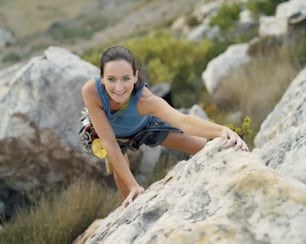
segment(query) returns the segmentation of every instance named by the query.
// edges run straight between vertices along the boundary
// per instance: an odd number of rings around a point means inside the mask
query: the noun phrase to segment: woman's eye
[[[125,81],[129,81],[130,79],[130,77],[123,77],[124,82]]]
[[[109,77],[108,80],[110,81],[114,81],[114,78],[113,77]]]

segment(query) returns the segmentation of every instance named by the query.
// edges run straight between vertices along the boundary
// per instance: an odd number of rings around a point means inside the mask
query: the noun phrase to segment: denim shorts
[[[178,133],[182,133],[182,131],[174,127],[173,127],[168,123],[155,116],[151,116],[151,118],[149,119],[147,124],[139,131],[131,136],[125,137],[116,138],[119,145],[123,154],[125,154],[128,148],[129,149],[133,151],[137,150],[140,146],[144,144],[153,147],[157,146],[163,143],[163,142],[166,138],[170,132]]]

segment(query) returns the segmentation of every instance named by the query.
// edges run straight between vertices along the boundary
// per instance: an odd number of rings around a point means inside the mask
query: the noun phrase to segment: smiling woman
[[[208,139],[219,137],[224,138],[224,147],[229,147],[233,146],[242,150],[248,151],[248,148],[244,141],[234,132],[226,127],[210,122],[201,119],[191,115],[186,115],[171,107],[166,101],[152,93],[146,86],[137,68],[135,59],[132,53],[124,47],[117,46],[107,49],[102,55],[100,61],[100,76],[90,80],[85,83],[82,89],[82,94],[84,102],[95,130],[102,144],[112,168],[113,175],[117,186],[124,200],[122,205],[125,207],[131,203],[135,198],[145,191],[136,181],[129,168],[129,161],[126,153],[128,149],[137,150],[143,143],[152,147],[160,145],[187,153],[192,154],[196,153],[204,147]]]

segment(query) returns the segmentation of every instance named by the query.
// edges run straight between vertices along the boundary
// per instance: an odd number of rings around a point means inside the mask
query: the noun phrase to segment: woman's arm
[[[151,114],[158,117],[171,124],[171,125],[180,129],[184,132],[191,135],[202,137],[209,139],[220,137],[225,138],[224,146],[227,147],[235,146],[236,147],[243,150],[248,150],[247,146],[243,140],[234,132],[228,128],[224,126],[211,122],[207,121],[196,116],[190,115],[186,115],[170,106],[165,100],[153,94],[145,87],[144,93],[140,100],[138,107],[140,113],[145,114]]]
[[[116,137],[104,111],[96,89],[94,80],[89,80],[91,81],[86,82],[82,89],[82,95],[84,103],[87,108],[92,122],[96,132],[103,143],[103,145],[107,152],[110,161],[114,170],[120,177],[124,182],[129,189],[130,193],[123,203],[123,206],[126,206],[133,201],[133,199],[143,192],[143,188],[139,186],[125,161],[124,157],[116,140]]]

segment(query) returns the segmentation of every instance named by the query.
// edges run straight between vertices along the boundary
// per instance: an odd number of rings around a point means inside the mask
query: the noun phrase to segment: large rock
[[[297,127],[301,126],[306,123],[306,66],[297,76],[292,82],[283,96],[272,112],[266,118],[261,125],[260,129],[255,138],[254,142],[257,148],[261,147],[267,142],[273,139],[277,135],[288,132],[289,127]]]
[[[224,150],[221,145],[220,139],[215,139],[207,144],[205,148],[189,160],[180,162],[164,179],[154,184],[142,195],[138,198],[126,209],[116,209],[106,219],[96,221],[75,243],[119,243],[123,244],[136,243],[241,243],[306,243],[306,237],[305,227],[306,221],[306,186],[300,182],[282,177],[274,170],[265,166],[259,157],[254,153],[236,151],[232,148]]]
[[[306,184],[306,177],[305,173],[306,167],[306,163],[305,159],[306,153],[306,68],[304,68],[291,84],[283,96],[279,103],[275,106],[274,110],[270,113],[262,124],[260,130],[255,138],[255,145],[258,147],[253,151],[258,153],[262,157],[265,164],[277,170],[281,175],[285,175],[298,180]]]
[[[224,77],[234,70],[241,66],[242,64],[246,64],[250,61],[250,57],[248,54],[249,43],[243,43],[241,44],[237,44],[229,46],[226,51],[215,58],[209,62],[206,69],[202,74],[202,78],[207,89],[210,94],[214,94],[218,87],[223,77]]]
[[[3,28],[0,28],[0,47],[4,48],[4,47],[14,43],[15,41],[15,40],[11,31],[8,30]]]
[[[286,34],[287,34],[288,28],[287,19],[282,17],[268,16],[261,16],[260,19],[260,23],[258,31],[260,37],[271,36],[282,36]]]
[[[77,134],[80,123],[79,124],[80,111],[84,105],[80,96],[81,88],[85,81],[99,74],[98,68],[82,60],[77,56],[63,49],[54,47],[50,47],[45,51],[44,56],[34,58],[12,75],[10,79],[10,89],[7,93],[0,97],[1,101],[0,109],[1,113],[0,123],[1,128],[0,133],[0,139],[8,137],[19,137],[21,132],[11,127],[12,116],[19,113],[24,115],[40,129],[45,128],[52,128],[60,138],[62,142],[75,149],[80,147]]]
[[[282,175],[291,177],[300,181],[306,184],[306,159],[305,161],[306,153],[306,122],[302,125],[297,127],[293,126],[287,129],[284,133],[277,135],[271,140],[265,143],[263,147],[259,149],[255,149],[254,152],[258,152],[261,157],[263,158],[263,162],[268,166],[274,169]]]
[[[300,13],[305,14],[306,14],[306,1],[302,0],[291,0],[286,2],[278,4],[276,11],[276,17],[281,17],[288,18],[293,15],[300,12]]]
[[[298,14],[305,16],[306,14],[306,1],[304,0],[292,0],[279,4],[277,7],[275,16],[263,16],[260,18],[259,35],[262,36],[282,36],[287,34],[288,32],[288,21],[291,16]]]
[[[186,38],[190,41],[194,41],[199,42],[205,38],[211,40],[213,40],[217,38],[220,34],[220,28],[217,26],[210,27],[208,24],[202,24],[192,29],[194,30],[190,31]]]
[[[81,95],[81,88],[85,81],[99,74],[98,68],[82,60],[77,56],[63,49],[55,47],[50,47],[45,52],[43,56],[34,58],[24,65],[16,65],[0,72],[0,144],[0,179],[10,188],[23,193],[30,198],[39,193],[48,191],[81,174],[100,175],[102,168],[95,164],[94,158],[82,153],[78,132],[80,125],[80,112],[83,106]]]

